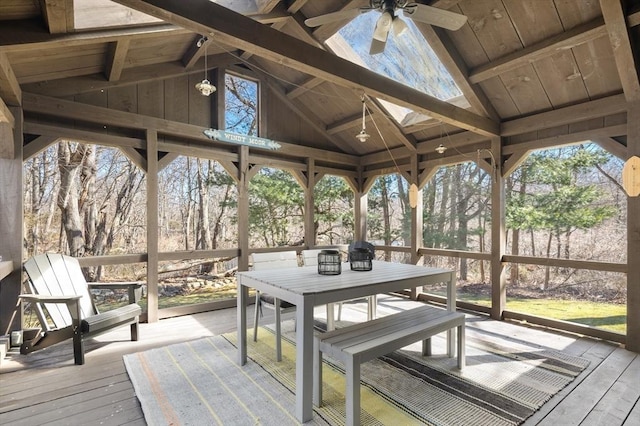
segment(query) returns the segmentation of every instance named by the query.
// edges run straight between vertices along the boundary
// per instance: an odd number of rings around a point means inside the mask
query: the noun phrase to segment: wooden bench
[[[431,355],[431,337],[437,334],[457,327],[457,363],[459,369],[463,369],[465,362],[465,318],[464,314],[426,305],[420,307],[324,333],[317,333],[314,340],[314,379],[313,400],[316,407],[322,404],[322,363],[323,353],[345,365],[346,381],[346,425],[356,425],[360,424],[360,365],[366,362],[416,342],[422,341],[422,355]]]

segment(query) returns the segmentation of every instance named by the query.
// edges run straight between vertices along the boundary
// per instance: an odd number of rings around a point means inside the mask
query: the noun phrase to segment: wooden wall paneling
[[[188,91],[189,97],[188,109],[189,113],[189,124],[201,126],[208,128],[211,127],[211,97],[203,96],[194,86],[203,80],[203,74],[190,74],[189,77]]]
[[[165,108],[164,101],[165,103],[164,86],[163,81],[155,81],[153,82],[142,83],[137,85],[138,114],[160,118],[165,118]]]
[[[132,68],[148,65],[152,65],[164,62],[177,61],[182,61],[185,50],[191,45],[193,39],[193,35],[188,33],[167,37],[160,36],[155,38],[134,39],[129,46],[129,52],[125,67]]]
[[[189,123],[189,107],[190,89],[189,84],[190,80],[188,75],[183,75],[172,78],[163,80],[164,88],[164,100],[163,98],[164,112],[163,117],[167,120],[185,123]]]
[[[125,86],[123,87],[115,87],[108,90],[108,100],[107,107],[114,110],[127,112],[136,114],[138,110],[137,87],[135,86]]]
[[[73,101],[83,104],[107,108],[108,106],[108,93],[105,91],[99,91],[77,95],[73,97]],[[79,130],[90,131],[94,131],[98,133],[108,133],[109,129],[108,123],[92,122],[86,122],[81,120],[82,116],[77,118],[80,118],[74,122],[74,127]]]

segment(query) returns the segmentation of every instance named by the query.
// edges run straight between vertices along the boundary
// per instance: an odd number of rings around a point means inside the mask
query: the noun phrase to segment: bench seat
[[[325,354],[345,365],[346,383],[346,415],[347,425],[357,425],[360,421],[360,365],[366,362],[422,340],[422,355],[431,355],[431,336],[457,327],[457,362],[459,370],[464,368],[465,360],[464,342],[465,318],[464,314],[426,305],[420,307],[390,315],[384,317],[323,333],[318,333],[314,339],[314,380],[313,399],[315,405],[320,406],[322,401],[322,359]]]

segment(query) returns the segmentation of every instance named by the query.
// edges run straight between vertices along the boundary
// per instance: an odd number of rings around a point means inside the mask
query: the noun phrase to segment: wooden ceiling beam
[[[114,42],[110,43],[109,49],[107,55],[105,70],[105,74],[108,81],[116,81],[120,79],[124,66],[126,57],[128,53],[131,39],[127,38]]]
[[[293,89],[287,92],[287,97],[292,100],[296,98],[310,90],[311,90],[324,82],[322,79],[316,77],[312,77],[299,84]]]
[[[326,126],[326,130],[328,134],[333,135],[356,127],[360,127],[362,123],[362,113],[358,113],[353,115],[346,117],[333,123],[331,123]],[[366,116],[365,119],[366,122],[370,122],[374,113],[372,112],[371,114]]]
[[[202,59],[197,64],[197,69],[186,71],[181,61],[177,61],[166,63],[142,66],[123,70],[119,80],[115,81],[109,81],[101,74],[96,74],[66,78],[29,84],[24,84],[24,90],[46,96],[59,97],[71,96],[115,87],[119,87],[183,76],[187,73],[202,72],[205,66]],[[225,53],[209,56],[207,65],[209,69],[225,67],[237,63],[238,59],[230,54]]]
[[[271,12],[275,7],[279,5],[282,6],[280,0],[255,0],[256,6],[257,6],[257,10],[259,14],[267,14]]]
[[[15,119],[13,115],[1,97],[0,98],[0,124],[8,124],[13,128],[15,124]]]
[[[411,152],[416,152],[416,142],[413,136],[408,136],[403,132],[401,128],[380,103],[377,99],[370,99],[369,105],[373,108],[376,113],[376,117],[381,117],[389,125],[391,136],[403,144]],[[383,142],[386,144],[383,138]]]
[[[470,82],[475,84],[539,60],[553,55],[559,52],[604,36],[606,35],[607,31],[602,18],[597,18],[585,24],[554,36],[520,50],[504,56],[496,60],[470,70],[468,78]]]
[[[600,0],[600,5],[613,51],[615,61],[625,97],[628,102],[634,102],[640,100],[640,81],[639,79],[625,17],[621,2],[617,0]]]
[[[80,119],[87,122],[110,126],[134,129],[156,129],[158,133],[177,138],[181,141],[192,140],[207,143],[212,142],[203,133],[204,127],[121,111],[55,98],[38,95],[26,92],[23,96],[25,113],[34,113],[75,120]],[[282,151],[292,156],[314,158],[318,161],[324,161],[332,163],[353,166],[358,164],[359,158],[352,155],[281,142]],[[25,133],[47,134],[25,126]],[[107,136],[115,140],[118,138],[96,132],[96,137]],[[95,132],[84,132],[89,135]],[[163,148],[168,153],[170,149]]]
[[[426,114],[455,126],[488,135],[497,135],[499,131],[499,123],[447,103],[366,69],[252,20],[207,0],[193,0],[188,3],[171,0],[116,0],[116,2],[199,33],[213,33],[219,41],[304,73],[316,76],[340,86],[388,101]]]
[[[73,16],[73,3],[69,0],[40,0],[40,2],[42,13],[50,34],[57,34],[66,33],[73,29],[73,19],[71,19],[71,27],[68,26],[68,15]]]
[[[287,10],[290,14],[294,14],[298,12],[308,1],[309,0],[294,0],[292,1],[291,1],[289,6]]]
[[[623,94],[619,94],[604,98],[538,114],[523,118],[507,121],[502,123],[501,136],[510,136],[582,121],[628,111],[627,110],[627,103]]]
[[[18,81],[14,73],[6,54],[0,50],[0,97],[7,105],[16,106],[20,106],[22,103],[22,90]]]
[[[628,151],[627,147],[623,144],[615,139],[611,137],[592,138],[593,143],[594,142],[607,151],[625,162],[629,158]]]
[[[67,34],[49,34],[42,31],[36,23],[20,21],[19,25],[10,21],[0,25],[0,50],[9,53],[14,51],[25,52],[47,48],[82,46],[98,43],[114,42],[127,37],[136,37],[137,40],[160,37],[167,35],[176,35],[187,34],[192,32],[171,24],[162,24],[130,28],[89,31]]]
[[[193,68],[196,64],[204,55],[204,47],[212,42],[210,37],[203,41],[199,47],[198,44],[201,39],[202,39],[202,35],[198,35],[193,38],[193,42],[189,45],[182,57],[182,62],[184,66],[185,70],[189,70]]]

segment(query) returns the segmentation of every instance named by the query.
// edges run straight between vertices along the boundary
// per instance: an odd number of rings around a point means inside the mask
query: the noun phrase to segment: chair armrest
[[[135,282],[115,282],[111,283],[107,282],[103,283],[104,282],[95,282],[87,283],[90,290],[91,289],[122,289],[135,288],[139,288],[145,283],[142,281],[137,281]]]
[[[121,282],[105,283],[97,282],[87,283],[89,289],[108,289],[112,290],[117,289],[127,289],[128,291],[129,303],[138,303],[142,296],[142,287],[145,282],[139,281],[134,282]]]
[[[23,300],[31,302],[42,303],[63,303],[68,304],[76,302],[83,297],[81,295],[59,296],[40,295],[32,294],[20,294],[18,297]]]

